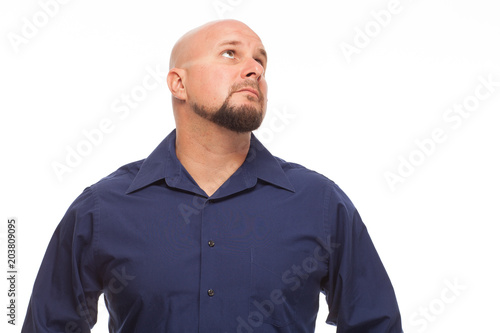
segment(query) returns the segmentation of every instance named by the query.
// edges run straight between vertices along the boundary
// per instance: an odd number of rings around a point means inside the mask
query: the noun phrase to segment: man
[[[330,180],[301,166],[273,157],[250,132],[258,128],[266,112],[267,90],[265,75],[267,56],[262,42],[252,30],[239,21],[225,20],[209,23],[184,35],[173,48],[167,80],[172,96],[176,128],[147,159],[126,165],[85,190],[73,203],[57,228],[47,250],[36,281],[22,332],[89,332],[96,321],[98,296],[103,293],[110,316],[109,332],[314,332],[320,292],[324,292],[329,309],[328,323],[337,325],[337,332],[402,333],[399,311],[392,286],[359,215],[346,195]]]

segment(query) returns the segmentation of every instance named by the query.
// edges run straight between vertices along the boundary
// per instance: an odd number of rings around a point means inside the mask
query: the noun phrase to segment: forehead
[[[211,48],[215,48],[227,45],[246,47],[264,50],[264,46],[258,35],[245,25],[241,24],[221,24],[219,25],[215,25],[206,30],[205,38],[206,46]]]

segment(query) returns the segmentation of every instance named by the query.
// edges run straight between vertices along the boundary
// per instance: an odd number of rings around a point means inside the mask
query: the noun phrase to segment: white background
[[[338,183],[358,207],[395,287],[406,332],[497,332],[500,293],[498,225],[500,221],[499,200],[500,87],[497,83],[466,118],[446,121],[443,117],[456,104],[472,102],[481,77],[500,82],[500,26],[498,2],[488,0],[402,0],[382,27],[372,12],[388,8],[390,1],[303,1],[207,0],[187,1],[73,0],[61,5],[44,23],[41,5],[50,1],[2,1],[0,5],[1,47],[0,75],[1,143],[0,201],[2,270],[6,272],[6,220],[12,216],[18,217],[18,327],[6,325],[7,286],[5,277],[0,284],[1,332],[20,332],[34,280],[50,237],[66,209],[83,189],[126,163],[146,157],[174,127],[168,88],[164,82],[151,92],[124,118],[113,112],[112,104],[141,85],[148,68],[167,70],[170,51],[175,41],[187,30],[218,18],[235,18],[245,22],[260,35],[270,56],[267,77],[269,88],[268,120],[259,136],[273,154],[318,171]],[[102,119],[110,119],[114,126],[80,163],[59,179],[53,169],[53,162],[65,163],[68,147],[74,149],[86,139],[82,132],[97,128]],[[325,324],[326,310],[323,297],[316,332],[335,332],[335,328]],[[107,332],[106,310],[102,306],[95,332]],[[427,142],[436,128],[441,130],[446,139],[432,145]],[[398,173],[405,175],[391,188],[385,177],[387,172]],[[359,51],[347,57],[340,49],[348,43]],[[40,25],[37,31],[27,34],[26,21]],[[411,159],[417,167],[401,167],[401,159]],[[11,41],[14,35],[26,39],[16,47]],[[415,141],[428,143],[421,153]],[[367,40],[358,31],[371,29]],[[227,3],[225,10],[215,10],[219,3]],[[428,309],[427,320],[421,313]],[[485,96],[487,88],[478,88]]]

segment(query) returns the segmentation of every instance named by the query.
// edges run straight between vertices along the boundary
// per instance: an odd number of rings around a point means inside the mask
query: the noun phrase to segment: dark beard
[[[263,120],[264,111],[262,105],[262,94],[260,94],[259,103],[262,107],[259,109],[250,105],[237,106],[237,107],[229,105],[229,100],[232,94],[232,92],[226,99],[223,104],[218,110],[211,112],[208,111],[206,107],[193,103],[191,105],[194,112],[200,116],[220,126],[235,132],[240,133],[250,132],[259,128]],[[253,97],[249,97],[250,100]]]

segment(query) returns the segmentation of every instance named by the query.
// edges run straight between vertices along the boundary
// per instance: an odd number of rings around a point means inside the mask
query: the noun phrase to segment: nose
[[[244,64],[244,66],[241,73],[241,77],[244,79],[253,78],[257,80],[258,81],[260,81],[264,73],[264,69],[262,65],[259,62],[252,58],[253,59],[248,59]]]

